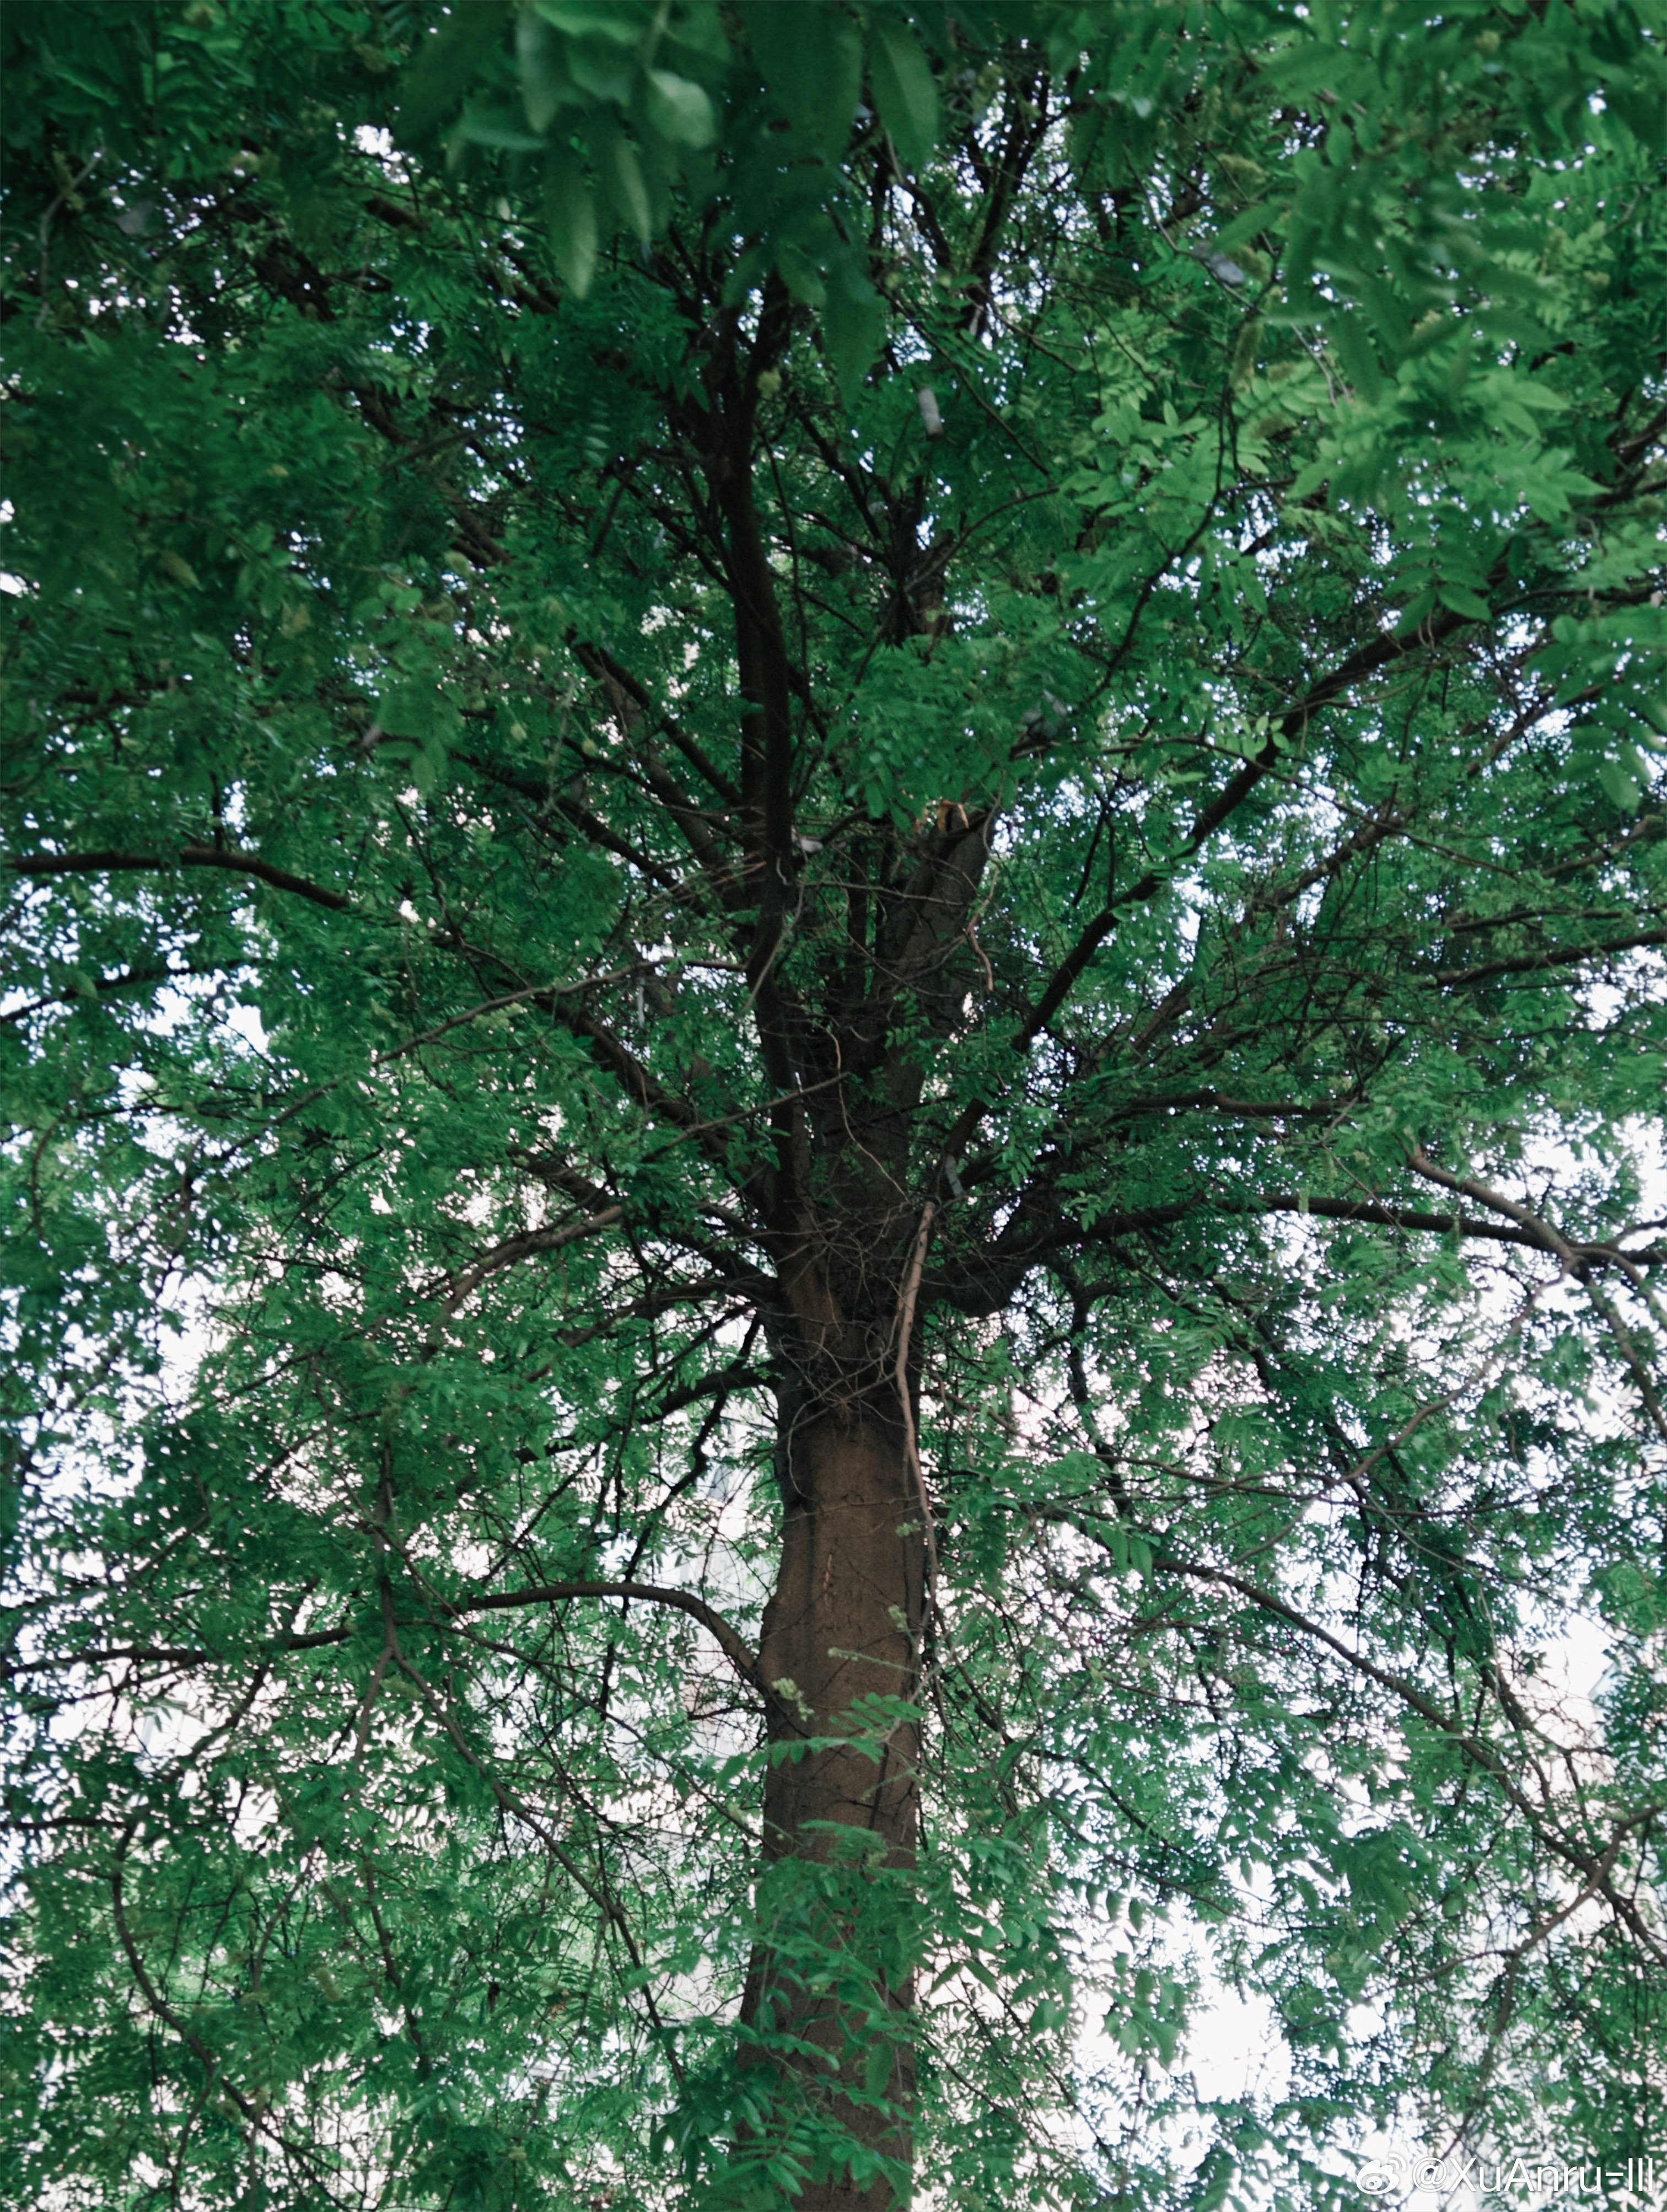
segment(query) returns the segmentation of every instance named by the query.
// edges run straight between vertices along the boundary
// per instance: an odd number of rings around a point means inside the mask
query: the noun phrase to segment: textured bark
[[[802,2054],[773,2060],[783,2117],[819,2110],[864,2145],[902,2163],[910,2158],[910,2124],[862,2103],[862,2091],[877,2089],[876,2051],[888,2051],[882,2094],[905,2115],[912,2108],[915,2081],[906,2018],[914,1998],[912,1966],[895,1946],[897,1916],[906,1916],[918,1831],[918,1725],[906,1721],[861,1747],[824,1749],[771,1765],[764,1792],[766,1920],[743,2007],[745,2025],[785,2032],[827,2055],[819,2062]],[[764,1619],[760,1672],[778,1692],[772,1702],[772,1747],[855,1732],[852,1707],[865,1696],[914,1697],[925,1595],[925,1551],[918,1491],[896,1392],[876,1385],[843,1402],[785,1407],[780,1448],[785,1510],[778,1581]],[[801,2212],[885,2212],[897,2199],[884,2180],[858,2189],[847,2173],[817,2176],[795,2202]],[[844,1991],[817,1988],[771,1939],[771,1909],[786,1912],[797,1941],[823,1944],[846,1971]],[[876,2012],[894,2020],[901,2033],[876,2033]],[[792,1867],[821,1870],[808,1884],[794,1880]],[[876,1926],[892,1931],[876,1944]]]

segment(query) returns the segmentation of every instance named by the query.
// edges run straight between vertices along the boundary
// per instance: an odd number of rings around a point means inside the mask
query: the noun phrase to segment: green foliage
[[[1367,2130],[1609,2165],[1646,2153],[1663,2080],[1663,947],[1667,947],[1664,55],[1658,9],[1547,5],[709,0],[12,0],[4,15],[7,458],[5,1154],[6,2201],[92,2207],[875,2207],[907,2189],[957,2208],[1346,2204]],[[839,1522],[802,1468],[838,1429],[893,1452],[883,1512],[826,1540],[852,1623],[788,1660],[803,1525]],[[1239,2092],[1207,2066],[1210,2002],[1226,1987],[1265,2003],[1280,2063]]]

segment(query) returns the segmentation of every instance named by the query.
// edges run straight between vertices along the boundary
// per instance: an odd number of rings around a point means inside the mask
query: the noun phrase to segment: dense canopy
[[[1618,2165],[1660,2148],[1664,2026],[1667,884],[1667,359],[1661,11],[1591,0],[9,0],[5,135],[4,1193],[5,2200],[79,2208],[512,2209],[1343,2206],[1367,2152]],[[1221,2021],[1267,2058],[1224,2065]]]

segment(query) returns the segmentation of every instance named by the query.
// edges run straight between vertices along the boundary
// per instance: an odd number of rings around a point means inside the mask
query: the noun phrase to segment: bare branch
[[[300,878],[255,855],[219,847],[191,844],[170,856],[115,850],[61,854],[36,854],[8,860],[2,864],[16,874],[30,878],[48,878],[70,874],[105,874],[131,872],[167,872],[177,868],[210,868],[243,875],[333,910],[350,910],[355,902],[347,895]]]

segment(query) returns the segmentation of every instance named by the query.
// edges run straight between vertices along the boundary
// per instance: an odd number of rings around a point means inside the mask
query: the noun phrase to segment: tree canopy
[[[1664,79],[1660,9],[1588,0],[11,0],[5,12],[5,1097],[6,2197],[73,2208],[730,2208],[1343,2206],[1371,2135],[1608,2166],[1649,2151],[1664,2062],[1667,1433],[1660,1138],[1667,1032]],[[1260,2007],[1276,2064],[1238,2087],[1198,2069],[1200,2026],[1226,1992]]]

